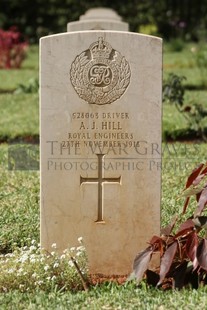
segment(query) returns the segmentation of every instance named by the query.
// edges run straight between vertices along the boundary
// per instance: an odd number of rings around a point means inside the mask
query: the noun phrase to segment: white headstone
[[[161,126],[161,91],[162,69],[162,42],[160,38],[126,32],[110,31],[82,31],[49,36],[41,39],[41,217],[41,245],[50,252],[52,243],[56,243],[59,251],[71,246],[76,246],[78,237],[83,237],[89,261],[89,266],[91,274],[118,275],[125,275],[131,272],[133,260],[138,251],[145,247],[151,236],[160,232],[160,170],[154,167],[160,164]]]
[[[67,31],[75,31],[94,30],[111,30],[124,31],[128,31],[128,24],[124,22],[122,22],[121,18],[114,10],[107,8],[95,8],[87,11],[84,15],[80,16],[80,20],[78,21],[68,23],[67,27]]]

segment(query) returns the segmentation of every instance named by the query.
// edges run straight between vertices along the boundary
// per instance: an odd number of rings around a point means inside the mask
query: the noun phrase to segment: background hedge
[[[66,31],[67,22],[71,21],[78,20],[80,15],[90,8],[95,7],[109,7],[115,9],[130,25],[130,31],[140,31],[141,26],[145,26],[148,32],[152,31],[166,39],[174,37],[181,37],[187,40],[199,40],[206,37],[207,33],[207,0],[116,0],[93,0],[89,1],[85,0],[34,0],[30,1],[26,0],[1,0],[0,21],[0,28],[7,29],[12,26],[16,26],[33,42],[37,41],[41,36]]]

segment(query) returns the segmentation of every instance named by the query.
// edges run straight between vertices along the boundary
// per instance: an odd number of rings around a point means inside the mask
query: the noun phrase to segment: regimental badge
[[[104,41],[103,37],[99,37],[98,41],[91,44],[89,48],[77,56],[71,65],[70,76],[71,82],[75,90],[79,96],[81,98],[90,104],[99,104],[97,105],[110,104],[122,96],[126,90],[130,82],[131,70],[128,61],[118,51],[114,50],[108,42]]]

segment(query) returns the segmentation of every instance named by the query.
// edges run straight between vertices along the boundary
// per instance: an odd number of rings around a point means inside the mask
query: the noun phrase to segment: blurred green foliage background
[[[166,39],[170,39],[174,37],[181,37],[181,39],[199,41],[207,36],[207,0],[127,0],[87,0],[35,0],[31,1],[25,0],[1,0],[0,23],[0,28],[7,29],[12,26],[17,26],[20,31],[25,34],[32,43],[37,42],[40,37],[46,35],[66,31],[66,26],[68,22],[78,20],[80,15],[90,8],[97,7],[108,7],[116,10],[123,20],[129,23],[130,27],[130,31],[137,32],[142,32],[155,35],[159,35]]]

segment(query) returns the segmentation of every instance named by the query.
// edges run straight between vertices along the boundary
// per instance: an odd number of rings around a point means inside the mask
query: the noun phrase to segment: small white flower
[[[58,261],[57,263],[56,261],[53,266],[55,268],[57,268],[59,265]]]
[[[45,272],[46,271],[50,268],[49,265],[45,265],[44,268]]]
[[[34,253],[30,255],[30,257],[31,259],[35,258],[36,255]]]
[[[70,259],[68,263],[70,267],[74,267],[74,265],[72,261]]]
[[[6,257],[10,258],[14,256],[13,253],[8,253],[4,255],[6,256],[4,257]]]
[[[24,286],[25,285],[21,284],[19,286],[20,289],[24,288]]]
[[[10,274],[14,272],[16,270],[13,268],[11,268],[6,272]]]
[[[54,243],[50,246],[55,249],[57,248],[57,247],[56,243]]]
[[[33,273],[32,276],[32,278],[36,278],[37,274],[35,273]]]
[[[77,251],[84,251],[85,249],[85,247],[83,246],[79,246],[78,248],[77,246]]]
[[[23,256],[19,258],[19,262],[23,263],[28,260],[28,256],[25,252],[25,254],[23,254]]]
[[[61,260],[66,258],[66,255],[64,254],[63,253],[60,257]]]
[[[54,274],[51,279],[53,282],[56,278],[56,276]]]
[[[79,237],[78,240],[79,243],[82,243],[83,241],[83,237]]]
[[[36,243],[36,240],[33,239],[31,242],[32,245]]]
[[[36,246],[32,245],[31,247],[30,245],[30,251],[36,250]]]

